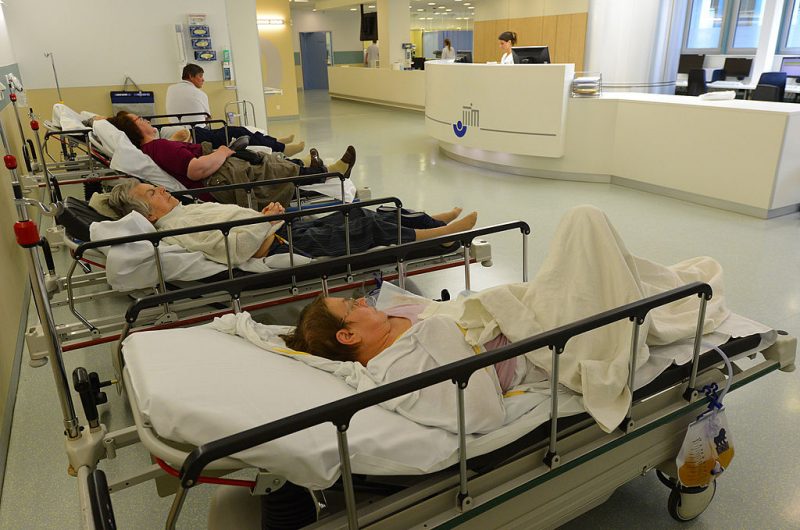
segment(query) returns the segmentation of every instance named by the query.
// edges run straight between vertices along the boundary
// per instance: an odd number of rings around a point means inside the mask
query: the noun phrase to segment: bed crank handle
[[[64,208],[63,204],[59,202],[51,206],[49,206],[42,202],[35,199],[27,198],[20,198],[13,201],[18,205],[32,206],[37,207],[45,216],[54,217],[61,214],[63,212]]]

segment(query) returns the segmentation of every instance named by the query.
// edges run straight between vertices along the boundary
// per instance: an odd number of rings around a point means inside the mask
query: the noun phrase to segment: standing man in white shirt
[[[371,45],[367,48],[365,58],[365,65],[370,68],[376,68],[379,58],[379,48],[377,44],[377,40],[373,40]]]
[[[168,87],[166,97],[166,113],[171,114],[189,114],[179,120],[185,122],[206,120],[211,114],[208,97],[201,89],[204,84],[204,69],[196,64],[189,63],[184,68],[182,74],[182,81]],[[278,139],[258,132],[254,133],[243,127],[228,126],[228,132],[231,138],[245,136],[250,138],[249,145],[256,145],[269,147],[274,152],[283,152],[287,157],[292,156],[302,151],[305,147],[304,142],[293,143],[294,136]],[[226,144],[224,128],[212,129],[197,125],[195,129],[195,137],[198,143],[206,141],[211,142],[215,148]]]

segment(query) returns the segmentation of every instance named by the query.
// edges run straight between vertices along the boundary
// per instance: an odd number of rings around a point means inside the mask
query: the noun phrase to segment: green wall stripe
[[[364,53],[360,49],[355,51],[344,51],[334,52],[334,60],[335,64],[359,64],[363,63],[364,59]]]
[[[363,63],[364,57],[364,53],[360,49],[355,51],[334,51],[334,64],[359,64]],[[297,66],[301,65],[301,56],[300,52],[294,52],[294,64]]]

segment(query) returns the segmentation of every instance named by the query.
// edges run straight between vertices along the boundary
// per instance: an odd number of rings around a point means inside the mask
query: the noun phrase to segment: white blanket
[[[535,279],[527,284],[506,285],[484,291],[468,298],[431,306],[422,316],[449,315],[467,329],[466,337],[470,344],[481,344],[501,332],[513,342],[694,281],[708,282],[715,294],[707,307],[703,333],[713,332],[727,317],[721,266],[709,257],[694,258],[668,267],[634,256],[630,253],[604,213],[591,205],[572,208],[562,219],[545,260]],[[624,419],[632,394],[627,386],[632,324],[626,320],[575,337],[568,342],[560,360],[559,382],[572,390],[582,393],[587,410],[608,433]],[[650,312],[641,330],[636,369],[645,364],[649,356],[649,345],[668,344],[694,335],[699,307],[699,297],[690,297]],[[532,363],[550,373],[552,353],[546,348],[527,354]]]
[[[96,114],[84,111],[78,113],[69,107],[60,103],[58,103],[53,105],[52,118],[53,124],[65,131],[69,130],[86,129],[86,125],[83,125],[83,121],[96,115]]]
[[[152,287],[158,283],[157,271],[152,244],[148,241],[138,241],[121,245],[99,248],[107,256],[106,267],[107,281],[112,288],[119,291],[127,291]],[[227,266],[207,259],[202,252],[190,252],[177,245],[166,244],[162,242],[159,246],[159,253],[165,280],[179,280],[188,281],[206,278],[222,271],[227,270]],[[132,212],[120,220],[97,222],[90,224],[90,236],[93,241],[139,234],[156,232],[155,227],[143,216],[137,212]],[[288,253],[264,258],[253,258],[237,267],[250,272],[266,272],[274,269],[287,268],[289,264]],[[301,256],[295,256],[295,264],[308,263],[309,259]]]

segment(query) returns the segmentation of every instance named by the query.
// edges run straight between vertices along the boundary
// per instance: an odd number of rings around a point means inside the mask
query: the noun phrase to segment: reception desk
[[[425,72],[418,70],[394,70],[386,68],[372,68],[341,66],[328,67],[329,94],[332,98],[345,99],[422,111],[425,107]]]
[[[763,218],[796,212],[800,207],[800,105],[739,100],[703,101],[693,97],[632,93],[607,94],[599,98],[568,98],[566,92],[572,65],[433,65],[427,70],[426,128],[447,155],[465,163],[511,173],[550,178],[614,183]],[[479,131],[470,128],[460,137],[453,126],[460,118],[459,107],[480,105],[475,101],[492,101],[491,122],[481,106]],[[526,135],[524,140],[507,137],[498,142],[495,130],[509,131],[529,120],[553,136]],[[473,70],[468,74],[502,81],[481,83],[482,99],[477,100],[475,87],[464,83],[464,70]],[[513,91],[504,76],[506,71],[518,77]],[[556,83],[554,69],[563,67],[564,85]],[[434,80],[436,93],[449,93],[449,99],[431,96]],[[540,108],[539,102],[550,107],[548,112]]]

